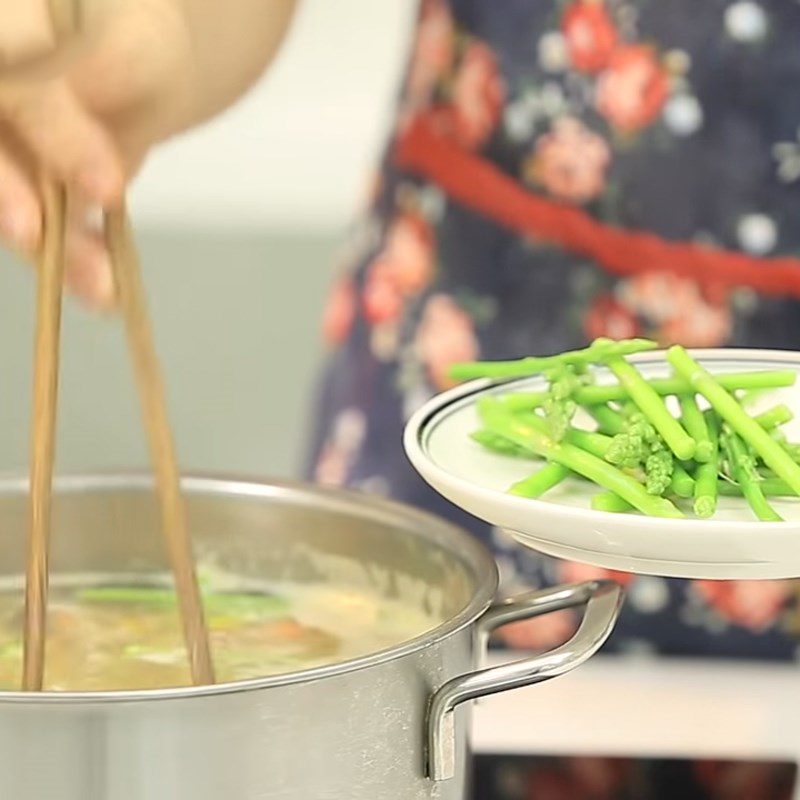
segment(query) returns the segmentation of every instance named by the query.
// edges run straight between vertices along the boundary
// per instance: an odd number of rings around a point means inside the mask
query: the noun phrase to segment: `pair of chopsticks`
[[[30,477],[30,514],[27,551],[22,689],[32,691],[42,690],[44,680],[52,485],[60,343],[60,327],[64,271],[67,199],[64,187],[46,179],[42,184],[44,233],[38,273]],[[180,479],[167,412],[162,381],[149,320],[137,253],[124,207],[106,214],[106,234],[120,306],[126,327],[129,350],[135,371],[160,505],[162,527],[175,584],[192,679],[195,684],[213,684],[214,674],[202,602],[180,489]],[[80,31],[81,0],[49,0],[56,43]]]
[[[25,620],[22,689],[29,691],[41,691],[44,680],[52,484],[58,386],[59,344],[64,272],[64,241],[66,226],[66,197],[63,187],[47,181],[42,190],[44,210],[44,240],[39,263],[36,314],[30,481],[30,510],[25,595]],[[119,301],[126,327],[128,344],[136,375],[161,509],[161,521],[176,588],[193,683],[213,684],[214,674],[203,608],[180,490],[180,480],[159,367],[148,316],[136,249],[125,210],[114,210],[106,216],[106,231]]]
[[[41,186],[44,215],[44,237],[39,262],[36,313],[30,473],[30,509],[26,573],[22,689],[30,691],[41,691],[44,680],[50,540],[51,501],[55,444],[61,310],[64,279],[64,242],[66,230],[67,198],[64,187],[46,179]],[[133,235],[124,208],[106,214],[106,234],[131,357],[134,365],[161,510],[161,522],[176,588],[193,683],[213,684],[214,673],[202,603],[180,489],[180,480],[164,394]],[[50,0],[50,9],[56,42],[80,31],[80,0]]]

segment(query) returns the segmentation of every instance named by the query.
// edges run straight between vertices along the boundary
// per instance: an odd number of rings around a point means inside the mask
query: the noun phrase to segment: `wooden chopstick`
[[[191,543],[188,533],[185,509],[180,490],[180,478],[166,406],[164,390],[147,309],[138,256],[125,209],[109,211],[106,220],[106,234],[120,304],[126,327],[128,344],[136,375],[145,426],[155,475],[161,510],[162,526],[175,583],[193,683],[198,684],[214,683],[214,671]]]
[[[175,583],[192,679],[195,684],[214,683],[213,663],[181,491],[179,472],[165,403],[163,386],[149,320],[136,249],[124,209],[107,215],[107,237],[115,279],[139,391],[161,509],[162,526]],[[30,515],[26,577],[23,671],[22,689],[28,691],[42,690],[44,674],[49,557],[51,494],[55,439],[66,214],[65,190],[53,183],[43,185],[44,233],[38,276],[30,480]]]
[[[43,685],[46,632],[52,481],[55,440],[64,262],[64,244],[66,225],[66,192],[62,186],[43,177],[41,184],[44,230],[38,265],[32,411],[29,504],[29,525],[27,549],[23,644],[23,664],[22,689],[29,691],[41,690]],[[80,0],[49,0],[55,43],[79,30]]]
[[[60,328],[63,282],[66,199],[63,187],[45,180],[42,187],[44,234],[38,269],[37,288],[30,475],[29,524],[26,574],[22,689],[28,691],[41,690],[43,684],[49,565],[51,498],[59,366]]]
[[[83,3],[79,0],[49,0],[49,8],[54,38],[57,45],[69,40],[82,29]]]
[[[30,479],[30,513],[26,573],[23,667],[22,689],[30,691],[42,690],[44,676],[52,483],[57,398],[66,219],[66,194],[62,186],[43,181],[44,236],[38,275]],[[159,367],[145,301],[137,253],[124,208],[107,214],[106,232],[117,289],[126,326],[129,348],[135,369],[160,503],[163,530],[176,587],[193,683],[213,684],[214,672],[202,602],[180,489],[180,480]],[[80,0],[49,0],[56,42],[80,30]]]

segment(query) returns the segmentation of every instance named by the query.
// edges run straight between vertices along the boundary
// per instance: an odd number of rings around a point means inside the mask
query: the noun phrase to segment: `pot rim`
[[[485,546],[464,530],[436,516],[395,501],[346,490],[287,480],[264,480],[236,475],[193,473],[182,477],[181,486],[188,495],[197,494],[287,499],[305,496],[324,503],[326,508],[345,512],[349,511],[378,520],[401,522],[424,538],[443,546],[471,570],[475,580],[475,589],[469,602],[455,615],[425,633],[394,646],[354,659],[288,673],[206,686],[188,686],[141,690],[37,692],[0,691],[0,703],[53,704],[126,703],[163,700],[178,700],[268,689],[330,678],[403,658],[438,643],[468,626],[480,617],[493,601],[499,581],[496,563]],[[62,476],[54,479],[54,495],[126,489],[145,490],[154,488],[153,477],[145,473],[113,472]],[[28,493],[28,478],[0,478],[0,496]]]

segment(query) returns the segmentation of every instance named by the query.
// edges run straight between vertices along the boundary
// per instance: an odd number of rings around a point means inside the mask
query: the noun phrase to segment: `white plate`
[[[739,498],[720,498],[718,511],[713,519],[668,519],[594,511],[588,506],[593,489],[581,481],[566,481],[537,501],[507,494],[508,486],[532,473],[542,463],[506,457],[488,452],[468,436],[480,426],[474,404],[481,395],[543,389],[541,378],[529,378],[498,385],[483,381],[470,383],[435,397],[413,416],[406,427],[404,442],[409,459],[424,479],[440,494],[469,513],[493,525],[510,530],[521,543],[545,554],[617,570],[672,577],[723,579],[759,579],[800,577],[800,500],[771,498],[772,504],[785,522],[756,522],[744,500]],[[693,355],[713,373],[784,369],[800,372],[800,352],[727,349],[693,351]],[[784,402],[800,416],[800,381],[795,386],[770,392],[752,407],[756,410]],[[671,373],[662,352],[650,352],[631,358],[646,377],[662,377]],[[800,418],[785,426],[790,438],[800,442]],[[598,372],[599,383],[615,380],[603,370]]]

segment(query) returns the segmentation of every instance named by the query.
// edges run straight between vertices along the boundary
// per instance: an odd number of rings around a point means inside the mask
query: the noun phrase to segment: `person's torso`
[[[310,473],[319,480],[383,492],[443,514],[487,537],[487,531],[428,491],[406,462],[400,445],[403,420],[433,393],[449,386],[448,365],[477,357],[506,359],[567,349],[600,335],[618,338],[640,335],[697,346],[800,347],[800,3],[784,0],[423,0],[398,106],[396,129],[382,162],[369,209],[354,232],[324,320],[332,350]],[[788,657],[796,647],[782,626],[795,591],[791,582],[685,584],[644,577],[633,581],[617,640],[648,641],[664,651]],[[488,537],[510,583],[568,581],[588,574],[576,565],[540,561],[496,536]]]

